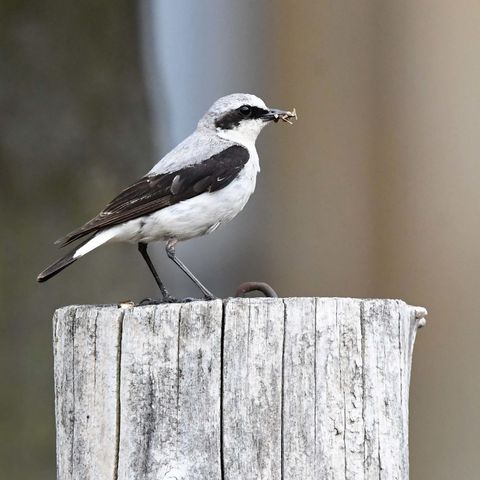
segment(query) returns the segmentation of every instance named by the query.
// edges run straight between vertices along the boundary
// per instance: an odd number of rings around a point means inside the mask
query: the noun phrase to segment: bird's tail
[[[44,270],[37,276],[37,282],[43,282],[49,279],[77,260],[74,256],[76,249],[74,249],[66,255],[55,262],[49,266]]]
[[[42,282],[46,281],[73,263],[87,253],[100,246],[110,240],[111,240],[114,234],[111,230],[106,230],[97,233],[87,239],[61,258],[49,266],[38,275],[37,280],[38,282]]]

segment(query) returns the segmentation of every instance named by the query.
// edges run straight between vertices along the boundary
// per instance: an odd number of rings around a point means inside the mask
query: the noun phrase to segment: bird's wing
[[[231,183],[243,168],[249,158],[248,150],[240,145],[234,145],[216,154],[201,162],[184,167],[176,171],[155,175],[147,175],[123,191],[116,197],[95,217],[81,227],[55,242],[62,247],[90,233],[116,225],[151,213],[204,193],[217,191]]]

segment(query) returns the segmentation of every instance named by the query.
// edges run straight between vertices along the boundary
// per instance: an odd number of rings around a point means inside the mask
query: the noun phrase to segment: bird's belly
[[[119,231],[115,237],[118,241],[141,242],[149,243],[149,242],[173,238],[184,240],[209,233],[214,230],[220,225],[233,219],[244,207],[255,187],[255,175],[247,175],[251,172],[244,172],[226,187],[218,191],[205,193],[137,219],[128,222],[118,227]]]

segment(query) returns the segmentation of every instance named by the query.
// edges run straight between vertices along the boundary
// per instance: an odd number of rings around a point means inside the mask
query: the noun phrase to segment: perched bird
[[[267,108],[262,99],[250,94],[232,94],[218,99],[200,120],[195,131],[166,155],[142,178],[115,197],[97,216],[54,243],[63,246],[82,238],[87,237],[71,251],[39,274],[37,280],[44,282],[86,254],[106,243],[124,241],[138,244],[138,249],[150,269],[161,292],[164,302],[177,301],[169,293],[157,273],[147,252],[147,244],[161,240],[166,242],[166,254],[198,287],[206,299],[214,299],[214,295],[199,281],[177,257],[175,250],[177,242],[210,233],[222,224],[231,220],[242,210],[255,188],[257,174],[260,169],[255,142],[264,125],[281,120],[291,123],[291,119],[297,117],[295,112]]]

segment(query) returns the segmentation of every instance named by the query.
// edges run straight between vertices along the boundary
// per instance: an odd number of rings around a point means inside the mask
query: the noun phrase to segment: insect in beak
[[[295,107],[292,111],[288,111],[275,109],[271,109],[265,116],[266,120],[274,120],[272,121],[277,122],[280,120],[284,122],[288,123],[292,125],[293,124],[292,119],[299,120],[297,115]]]

